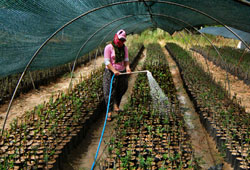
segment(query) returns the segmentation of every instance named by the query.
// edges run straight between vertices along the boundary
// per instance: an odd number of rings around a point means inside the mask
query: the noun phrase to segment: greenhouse
[[[199,169],[214,170],[250,170],[250,22],[250,0],[212,0],[208,1],[194,0],[102,0],[1,0],[0,5],[0,156],[0,170],[27,170],[40,169],[66,170],[101,169],[138,170]]]

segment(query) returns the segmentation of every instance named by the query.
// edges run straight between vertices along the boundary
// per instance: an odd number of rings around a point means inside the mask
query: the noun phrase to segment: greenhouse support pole
[[[208,63],[207,58],[203,57],[205,58],[205,62],[208,70],[209,75],[211,75],[210,69]],[[192,34],[191,31],[190,31],[186,28],[185,27],[186,32],[187,30],[189,34]],[[194,51],[193,54],[194,56]]]
[[[148,5],[145,1],[146,0],[142,0],[145,6],[148,10],[150,17],[151,21],[155,28],[157,28],[157,22],[154,21],[152,13],[151,6],[155,3],[154,1],[152,5]]]
[[[36,89],[35,84],[32,77],[31,72],[29,70],[29,74],[31,81],[32,84],[34,89]]]

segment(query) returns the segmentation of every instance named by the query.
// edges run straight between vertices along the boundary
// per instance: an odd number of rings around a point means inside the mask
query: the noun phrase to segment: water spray
[[[169,104],[168,98],[164,93],[156,81],[153,77],[151,72],[147,70],[144,70],[140,71],[136,71],[128,73],[127,72],[123,73],[121,73],[117,76],[123,75],[134,74],[143,73],[147,73],[150,89],[150,93],[152,97],[154,108],[154,109],[158,109],[160,113],[166,114],[167,112],[167,110],[170,106],[170,102]],[[97,150],[91,170],[93,170],[95,166],[95,164],[99,151],[104,133],[106,125],[109,109],[111,95],[112,87],[112,83],[115,76],[114,73],[111,79],[109,96],[107,108],[104,124],[98,147]]]

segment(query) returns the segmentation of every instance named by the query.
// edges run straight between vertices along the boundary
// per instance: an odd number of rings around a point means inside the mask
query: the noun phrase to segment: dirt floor
[[[195,156],[200,160],[199,162],[202,168],[203,169],[207,169],[217,164],[224,163],[223,170],[231,170],[230,165],[225,162],[216,148],[215,143],[202,126],[199,120],[199,116],[194,110],[192,102],[189,99],[183,87],[183,83],[181,79],[180,74],[176,65],[174,61],[169,57],[167,57],[173,77],[178,93],[178,97],[182,104],[181,106],[185,111],[185,119],[187,123],[189,133],[191,137],[193,147],[195,151]],[[93,127],[89,131],[88,139],[83,141],[83,143],[73,150],[71,154],[68,156],[68,160],[64,166],[64,170],[74,170],[78,169],[82,170],[86,169],[90,169],[94,160],[95,153],[98,146],[99,140],[100,135],[103,127],[104,120],[104,116],[97,121]],[[112,128],[115,122],[115,120],[112,122],[107,124],[106,129],[103,140],[100,150],[98,158],[104,159],[106,154],[105,149],[107,145],[106,144],[114,133],[114,131]],[[129,84],[129,88],[122,100],[121,105],[121,109],[126,102],[128,98],[131,93],[133,85],[136,79],[134,75],[130,79]],[[140,70],[140,66],[138,66],[137,70]],[[143,61],[139,62],[143,64]],[[97,168],[99,163],[97,162]]]
[[[170,69],[177,92],[178,98],[181,104],[181,106],[185,114],[184,118],[187,125],[188,132],[191,138],[192,146],[195,152],[195,157],[200,159],[199,160],[199,164],[202,168],[203,169],[208,169],[213,166],[223,163],[224,164],[223,169],[226,170],[230,170],[232,169],[229,164],[225,162],[216,148],[216,145],[211,136],[209,135],[200,122],[199,117],[199,116],[195,111],[193,104],[190,100],[183,86],[183,84],[178,67],[177,67],[175,62],[170,56],[164,46],[162,48],[166,56]]]
[[[88,132],[88,135],[84,141],[68,155],[68,157],[63,166],[63,170],[87,170],[91,169],[92,165],[99,142],[103,127],[104,121],[104,116],[103,116],[93,124],[90,128]],[[116,122],[115,118],[112,122],[107,122],[103,138],[102,144],[101,144],[98,156],[96,163],[97,168],[99,164],[99,160],[104,159],[106,156],[106,150],[107,144],[114,133],[115,133],[113,127]],[[129,79],[129,82],[128,89],[124,95],[121,102],[120,107],[122,110],[124,105],[128,102],[129,97],[132,92],[133,88],[137,75],[138,74],[132,74]],[[141,68],[141,63],[143,63],[145,58],[145,52],[144,54],[139,62],[139,63],[135,70],[140,70]],[[113,116],[116,117],[115,113]]]
[[[240,80],[235,76],[234,76],[229,73],[228,72],[228,76],[230,83],[230,94],[232,98],[236,93],[236,98],[241,101],[242,106],[244,106],[246,110],[246,112],[250,113],[250,86],[245,84],[242,80]],[[193,52],[195,58],[202,66],[205,71],[208,72],[208,68],[216,81],[219,82],[225,87],[225,83],[226,84],[226,88],[228,92],[228,88],[229,90],[226,79],[226,71],[215,65],[211,62],[207,60],[208,66],[207,68],[207,66],[205,58],[201,55],[199,53]]]
[[[186,113],[186,118],[188,123],[192,141],[198,156],[202,157],[203,163],[203,168],[206,169],[211,166],[223,161],[215,147],[215,143],[201,126],[198,119],[197,115],[189,115],[191,114],[195,114],[191,102],[184,96],[186,95],[182,88],[182,83],[179,79],[179,73],[176,66],[172,65],[170,67],[175,82],[178,89],[179,99],[182,100],[183,107],[189,108]],[[30,92],[21,96],[14,100],[6,126],[9,127],[9,122],[15,118],[21,116],[27,111],[31,110],[39,104],[48,101],[52,94],[56,94],[62,91],[67,92],[70,79],[68,76],[60,78],[55,82],[47,86],[41,86],[39,90],[33,90]],[[77,148],[69,157],[69,161],[65,165],[65,169],[88,169],[91,167],[99,140],[104,120],[104,117],[97,121],[95,126],[90,130],[89,138]],[[229,77],[231,82],[230,91],[232,96],[237,92],[237,98],[242,99],[242,104],[246,106],[246,110],[250,113],[250,87],[244,84],[243,81],[239,80],[234,76],[230,75]],[[92,70],[101,66],[103,62],[103,57],[98,57],[96,61],[92,61],[86,65],[77,68],[75,72],[75,77],[74,82],[78,82],[80,75],[86,77],[90,74]],[[210,71],[212,72],[216,80],[221,81],[224,85],[225,79],[225,71],[215,66],[210,62],[208,62]],[[0,128],[2,126],[8,105],[8,103],[0,106]],[[109,139],[113,132],[111,127],[114,122],[111,122],[107,127],[106,133],[104,135],[104,139],[105,143]],[[128,90],[123,99],[121,104],[121,108],[131,92],[133,85],[130,84]],[[198,54],[195,54],[198,60],[206,67],[204,58]],[[104,150],[105,146],[103,141],[99,155],[105,154]],[[224,169],[230,169],[229,165],[225,163]],[[131,76],[131,83],[137,79]],[[173,65],[175,63],[169,62]]]
[[[70,76],[66,76],[61,78],[60,78],[55,82],[51,83],[50,85],[44,86],[40,86],[39,90],[32,90],[29,92],[25,94],[21,94],[19,97],[14,100],[7,120],[6,127],[7,128],[8,128],[11,121],[16,118],[21,116],[22,115],[26,112],[31,110],[36,106],[45,102],[49,101],[50,98],[52,94],[55,95],[59,93],[60,92],[64,92],[66,93],[69,86],[70,78]],[[101,67],[103,63],[103,58],[98,56],[96,60],[97,61],[93,60],[85,65],[82,65],[75,70],[74,75],[75,77],[72,82],[74,84],[79,81],[80,77],[88,77],[92,71],[96,68]],[[0,106],[0,128],[2,128],[4,120],[8,106],[8,102],[5,104]]]

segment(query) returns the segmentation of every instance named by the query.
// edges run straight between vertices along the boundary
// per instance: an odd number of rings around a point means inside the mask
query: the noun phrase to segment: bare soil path
[[[26,112],[31,110],[36,106],[45,102],[48,102],[52,94],[55,95],[59,93],[59,92],[63,92],[66,93],[68,89],[70,80],[70,76],[68,76],[64,77],[58,78],[58,80],[46,86],[40,86],[39,90],[32,90],[29,92],[25,94],[21,94],[18,98],[14,99],[11,110],[10,111],[8,119],[7,118],[6,128],[10,128],[10,122],[14,119],[21,116]],[[93,70],[97,68],[102,66],[103,61],[103,57],[97,57],[96,62],[95,59],[84,65],[78,66],[74,73],[75,78],[73,80],[73,85],[77,83],[82,75],[83,79],[84,78],[88,77]],[[0,129],[2,128],[4,120],[8,106],[8,102],[5,104],[0,106]]]
[[[91,126],[88,132],[88,135],[79,146],[72,150],[68,157],[63,166],[63,170],[87,170],[91,169],[99,142],[101,134],[103,127],[104,121],[105,116],[104,115],[99,117],[101,118],[98,120],[93,124]],[[114,127],[116,123],[116,119],[115,119],[111,122],[107,122],[104,134],[102,143],[100,147],[99,154],[97,160],[96,167],[98,167],[99,163],[98,159],[99,160],[106,158],[106,148],[107,144],[112,136],[115,134],[114,129]],[[138,74],[132,74],[129,79],[128,89],[124,95],[121,102],[120,107],[122,110],[124,105],[128,102],[129,96],[131,95],[133,88],[137,75]],[[145,56],[145,52],[138,64],[138,65],[135,70],[139,70],[141,69],[140,65],[144,62]],[[112,116],[116,117],[115,113]]]
[[[200,122],[199,117],[199,116],[195,111],[193,104],[190,100],[183,86],[183,82],[181,78],[179,70],[175,62],[170,56],[167,51],[164,47],[165,43],[161,41],[162,48],[166,56],[170,69],[177,92],[177,95],[184,113],[184,118],[187,125],[188,132],[191,138],[192,146],[195,152],[195,157],[200,159],[199,164],[200,165],[202,169],[206,169],[206,170],[215,165],[223,163],[224,164],[223,169],[226,170],[230,170],[232,169],[229,164],[225,162],[216,148],[216,145],[211,136],[209,135]]]

